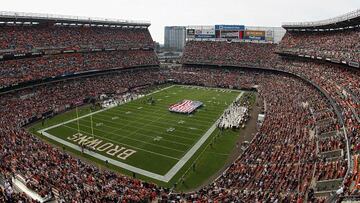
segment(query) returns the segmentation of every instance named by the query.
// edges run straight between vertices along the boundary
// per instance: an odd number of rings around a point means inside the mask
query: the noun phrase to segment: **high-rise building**
[[[166,49],[181,50],[184,48],[186,40],[186,27],[182,26],[167,26],[165,27],[164,44],[164,48]]]

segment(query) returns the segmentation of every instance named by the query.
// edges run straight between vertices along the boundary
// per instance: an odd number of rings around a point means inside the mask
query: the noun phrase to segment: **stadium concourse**
[[[21,24],[0,26],[2,54],[1,71],[1,85],[5,91],[0,97],[0,174],[7,180],[21,176],[25,185],[46,199],[56,199],[61,202],[134,202],[147,201],[248,202],[320,202],[359,198],[358,189],[360,178],[358,155],[360,148],[360,102],[360,79],[358,50],[360,15],[333,24],[329,22],[328,27],[342,25],[348,29],[323,30],[320,34],[313,22],[311,27],[304,23],[282,26],[288,30],[281,44],[211,41],[189,41],[185,48],[182,67],[167,69],[159,68],[147,24],[118,25],[122,28],[107,27],[65,26],[53,19],[48,22],[25,26]],[[197,191],[180,195],[168,189],[95,167],[48,144],[26,131],[23,127],[39,119],[46,113],[61,113],[78,105],[87,98],[96,97],[104,93],[123,94],[119,90],[143,89],[165,83],[170,80],[176,83],[213,87],[230,87],[238,89],[256,89],[264,102],[265,120],[250,144],[222,175],[208,185]],[[17,202],[36,202],[24,195],[13,192],[11,184],[1,185],[0,201]],[[350,28],[346,23],[352,23]]]

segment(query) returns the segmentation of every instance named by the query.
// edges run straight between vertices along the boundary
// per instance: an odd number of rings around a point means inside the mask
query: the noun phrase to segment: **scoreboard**
[[[244,33],[244,39],[251,40],[257,40],[262,41],[260,40],[265,40],[265,31],[251,30],[246,30]]]
[[[255,27],[240,25],[232,25],[219,24],[212,26],[188,26],[186,30],[186,39],[204,39],[209,40],[214,39],[212,40],[221,39],[237,40],[254,41],[259,41],[274,42],[274,28],[266,27]]]
[[[243,37],[243,32],[245,28],[245,26],[243,25],[215,25],[216,38],[229,39],[242,39]]]

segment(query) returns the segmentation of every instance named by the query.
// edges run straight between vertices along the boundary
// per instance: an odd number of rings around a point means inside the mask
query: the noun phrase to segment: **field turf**
[[[31,131],[44,139],[58,145],[71,152],[89,159],[94,163],[128,175],[134,175],[139,178],[169,187],[178,182],[183,175],[182,184],[177,186],[179,190],[190,190],[199,186],[222,167],[232,150],[240,131],[230,131],[220,132],[214,125],[223,112],[237,97],[241,96],[242,91],[173,85],[163,88],[143,97],[115,107],[94,112],[90,111],[89,107],[84,107],[79,110],[77,118],[74,110],[54,117],[46,121],[44,126],[39,123],[31,127]],[[202,101],[205,105],[191,115],[168,112],[169,106],[185,99]],[[93,142],[94,149],[89,150],[80,148],[79,141],[88,144],[95,140],[99,141],[98,145]],[[149,96],[155,100],[154,104],[147,103]],[[125,151],[128,153],[119,155]],[[110,161],[106,164],[105,159]]]

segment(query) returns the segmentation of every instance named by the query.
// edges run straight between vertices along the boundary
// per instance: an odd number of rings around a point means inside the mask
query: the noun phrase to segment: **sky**
[[[341,15],[360,8],[360,0],[175,0],[104,0],[100,1],[90,0],[16,0],[8,1],[2,0],[0,11],[8,11],[42,13],[96,17],[113,18],[131,20],[146,20],[151,22],[150,31],[154,40],[163,43],[164,39],[164,26],[171,26],[180,25],[184,26],[191,25],[235,24],[249,26],[281,26],[282,22],[297,22],[321,20]]]

